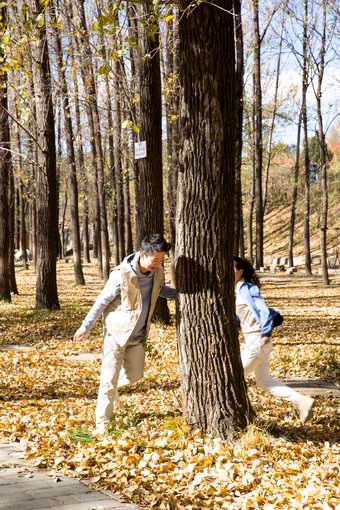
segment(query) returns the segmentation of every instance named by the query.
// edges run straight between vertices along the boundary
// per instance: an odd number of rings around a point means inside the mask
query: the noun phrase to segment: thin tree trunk
[[[85,163],[83,145],[79,99],[78,79],[75,75],[74,79],[75,95],[75,117],[77,129],[78,149],[79,168],[80,172],[80,178],[82,185],[82,191],[83,195],[82,199],[83,203],[82,213],[83,215],[82,219],[83,237],[83,251],[84,263],[88,264],[91,262],[90,257],[89,227],[89,208],[88,201],[89,185],[85,170]]]
[[[14,200],[15,194],[15,187],[13,170],[12,159],[10,154],[9,177],[9,192],[8,196],[9,218],[9,264],[10,286],[11,292],[16,295],[20,294],[19,293],[16,280],[15,269],[14,250],[15,246],[14,241],[14,230],[15,220],[14,222],[15,208]]]
[[[185,11],[190,2],[181,2],[179,29],[179,46],[181,93],[180,124],[180,137],[181,141],[178,195],[176,256],[177,322],[177,334],[184,413],[190,425],[216,437],[227,438],[246,426],[248,417],[253,417],[249,405],[240,357],[235,312],[233,262],[235,163],[235,69],[232,0],[216,0],[201,3],[186,16]]]
[[[117,212],[117,223],[119,243],[119,259],[122,261],[126,254],[125,248],[124,225],[124,195],[123,184],[122,161],[121,132],[121,118],[120,97],[119,74],[121,70],[118,59],[114,64],[114,86],[113,99],[114,121],[115,119],[114,128],[114,152],[115,172],[116,190]]]
[[[327,172],[327,165],[325,151],[325,139],[323,127],[323,123],[321,103],[323,78],[324,74],[325,60],[324,61],[325,56],[327,17],[327,2],[323,0],[322,4],[323,10],[323,29],[321,46],[320,51],[320,64],[318,76],[317,103],[318,123],[319,127],[318,134],[320,154],[321,174],[322,207],[320,231],[320,241],[321,261],[323,281],[324,285],[329,285],[329,278],[327,264],[327,227],[328,205]]]
[[[36,271],[37,263],[37,225],[36,202],[36,172],[37,164],[35,163],[36,159],[36,152],[33,145],[32,141],[29,141],[29,145],[28,149],[30,164],[30,175],[29,198],[29,221],[30,225],[29,240],[29,246],[32,256],[33,265],[34,271]]]
[[[294,234],[296,213],[296,209],[298,186],[299,165],[300,155],[300,140],[301,134],[302,112],[302,108],[299,115],[297,135],[296,154],[294,169],[293,182],[293,188],[291,208],[290,224],[289,235],[288,248],[288,252],[289,266],[292,267],[294,266],[293,248],[294,246]]]
[[[99,225],[100,239],[97,239],[98,259],[98,267],[104,280],[107,281],[110,270],[110,253],[107,222],[106,205],[104,181],[104,163],[102,147],[102,137],[101,137],[96,88],[93,71],[92,55],[90,49],[88,38],[88,32],[85,14],[84,4],[84,0],[77,0],[79,19],[83,38],[81,46],[83,61],[81,68],[82,73],[83,85],[88,94],[88,101],[86,101],[89,122],[92,150],[96,171],[97,193],[97,210],[99,213]]]
[[[10,137],[8,115],[7,113],[8,105],[7,95],[8,91],[8,77],[7,72],[1,72],[0,75],[0,300],[11,301],[9,264],[10,238],[9,236],[10,232],[9,224],[10,220],[9,215],[9,192],[10,188],[9,184],[11,159],[10,158]],[[7,5],[3,3],[0,9],[0,31],[4,30],[7,23]],[[6,58],[0,46],[0,48],[0,59]]]
[[[247,256],[252,262],[253,258],[253,215],[255,199],[255,133],[255,107],[254,102],[252,102],[250,116],[250,133],[251,161],[251,182],[249,194],[249,205],[247,221]],[[255,95],[255,77],[253,72],[252,80],[253,88],[253,98]]]
[[[241,176],[242,156],[243,112],[243,95],[244,89],[243,85],[244,75],[243,50],[243,37],[241,13],[241,0],[234,0],[234,27],[236,43],[236,77],[235,88],[236,112],[236,122],[235,129],[236,133],[235,182],[235,237],[234,254],[238,255],[243,244],[242,199],[242,189]]]
[[[310,242],[310,177],[309,166],[308,135],[307,104],[306,99],[308,84],[308,57],[307,53],[308,43],[307,39],[308,19],[308,0],[304,0],[305,14],[303,34],[303,64],[302,87],[302,115],[304,135],[304,162],[305,184],[305,199],[304,222],[304,240],[305,262],[305,270],[307,275],[311,275],[311,265]]]
[[[65,223],[67,206],[68,202],[67,183],[66,181],[65,191],[64,204],[64,206],[62,215],[61,228],[61,257],[64,258],[66,257],[65,234]]]
[[[269,130],[268,142],[267,155],[267,162],[265,170],[264,182],[263,201],[263,216],[264,218],[267,201],[269,172],[272,155],[272,142],[277,111],[279,84],[281,63],[282,47],[283,38],[283,34],[285,15],[285,10],[282,14],[279,50],[276,72],[275,89],[274,95],[273,106]]]
[[[112,221],[111,225],[112,225],[113,244],[114,262],[115,266],[119,265],[120,261],[119,246],[119,241],[117,215],[117,199],[116,176],[115,170],[114,147],[114,127],[112,110],[111,103],[112,105],[111,94],[108,77],[106,74],[105,78],[106,96],[107,100],[106,103],[107,107],[108,123],[108,137],[109,153],[110,173],[112,193],[111,205]]]
[[[137,245],[140,246],[141,240],[149,234],[156,233],[163,235],[164,231],[163,212],[163,186],[162,163],[162,117],[161,84],[158,31],[156,31],[152,39],[147,33],[147,26],[143,26],[140,43],[141,53],[140,64],[140,141],[146,141],[147,147],[147,158],[137,160],[138,174],[138,192],[136,196],[137,213],[136,218],[136,233]],[[166,324],[170,324],[170,316],[166,300],[159,297],[153,316]],[[140,16],[148,18],[148,7],[144,5],[138,6]]]
[[[129,157],[129,150],[128,139],[126,139],[125,142],[126,157],[125,158],[125,171],[123,172],[124,200],[125,232],[126,246],[126,250],[127,254],[132,253],[133,251],[132,227],[131,224],[131,214],[130,191],[130,180]]]
[[[13,179],[13,208],[14,214],[13,237],[13,241],[14,249],[19,250],[20,250],[20,216],[18,212],[19,212],[20,208],[20,202],[19,189],[15,187],[15,183]]]
[[[172,19],[167,22],[166,43],[166,86],[167,90],[166,99],[166,120],[167,142],[167,166],[168,172],[167,195],[168,209],[169,227],[169,240],[172,246],[171,261],[171,280],[174,286],[175,278],[175,263],[174,250],[176,238],[176,184],[177,180],[176,176],[177,170],[174,166],[172,158],[174,154],[173,147],[173,129],[176,116],[178,112],[174,110],[174,95],[177,94],[176,85],[176,78],[174,68],[174,53],[175,47],[174,24]],[[168,15],[172,15],[172,10]]]
[[[19,196],[20,220],[20,235],[21,239],[22,261],[23,269],[26,270],[28,269],[27,254],[26,231],[26,224],[25,215],[26,203],[24,195],[25,191],[24,184],[21,178],[19,178],[18,186]],[[19,168],[20,172],[22,172],[22,158],[21,139],[20,132],[18,129],[17,134],[18,160]],[[18,117],[18,111],[17,114]]]
[[[57,120],[57,151],[56,155],[57,179],[57,204],[58,226],[58,236],[57,257],[61,260],[63,257],[63,253],[61,237],[61,233],[59,229],[60,219],[60,199],[62,187],[61,178],[61,168],[63,156],[62,152],[61,129],[62,131],[61,123],[62,123],[60,107],[58,108],[59,100],[56,106],[56,110],[58,110],[58,117],[56,114]]]
[[[73,130],[70,112],[70,108],[66,75],[63,60],[63,50],[55,11],[55,7],[52,2],[50,9],[51,20],[54,27],[55,46],[56,52],[59,85],[61,90],[61,99],[63,107],[65,133],[69,174],[70,213],[72,238],[72,246],[75,284],[84,285],[85,281],[83,274],[81,260],[81,251],[78,204],[78,188],[76,170],[76,164],[74,148],[74,139]]]
[[[256,228],[256,267],[259,268],[263,266],[263,214],[262,191],[262,155],[263,151],[262,142],[262,100],[261,77],[261,41],[259,29],[259,15],[258,0],[253,0],[254,46],[254,65],[255,87],[255,173],[255,206]]]
[[[25,209],[24,188],[23,183],[21,179],[20,180],[19,186],[20,200],[20,233],[21,241],[22,261],[23,269],[26,270],[28,269],[27,254],[26,231],[25,214]]]
[[[132,130],[131,144],[132,166],[131,178],[134,180],[134,192],[135,196],[134,209],[134,246],[136,251],[139,247],[137,244],[137,239],[136,230],[138,210],[137,209],[138,206],[137,201],[139,186],[138,164],[134,156],[134,148],[135,144],[139,139],[139,134]],[[139,75],[137,71],[139,58],[139,53],[131,47],[130,48],[131,78],[130,89],[132,98],[136,97],[136,93],[139,93]],[[138,44],[139,44],[140,35],[138,30],[136,6],[132,5],[128,5],[128,17],[129,35],[135,39]],[[136,124],[138,123],[138,114],[135,101],[131,101],[129,109],[129,117],[132,122]]]

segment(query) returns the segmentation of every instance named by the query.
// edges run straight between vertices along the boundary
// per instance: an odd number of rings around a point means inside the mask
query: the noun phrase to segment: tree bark
[[[115,175],[116,192],[117,212],[117,225],[119,244],[118,242],[119,252],[119,258],[121,262],[126,254],[125,247],[124,224],[124,193],[123,184],[122,161],[121,132],[121,119],[120,96],[119,74],[121,69],[120,70],[119,59],[114,64],[114,90],[113,94],[114,126],[114,153]]]
[[[152,39],[147,33],[147,27],[143,26],[140,42],[140,78],[139,82],[140,90],[140,110],[139,115],[140,141],[146,141],[147,147],[147,158],[137,160],[138,186],[138,191],[136,195],[136,242],[139,247],[143,238],[149,234],[156,233],[163,235],[164,231],[163,216],[163,186],[162,163],[162,117],[161,84],[158,28]],[[154,313],[154,317],[166,324],[170,324],[170,316],[166,300],[159,297]],[[143,18],[148,18],[148,7],[144,5],[138,5],[139,13]]]
[[[14,233],[15,223],[14,219],[15,213],[15,186],[13,168],[11,155],[10,154],[9,177],[9,191],[8,196],[9,218],[9,267],[10,285],[10,289],[13,294],[18,295],[19,293],[16,280],[15,269],[14,251],[15,251]]]
[[[247,256],[250,261],[254,260],[253,259],[253,215],[255,199],[255,133],[255,107],[254,102],[251,104],[250,118],[249,137],[250,141],[251,177],[251,183],[249,193],[249,206],[247,218]],[[252,80],[253,86],[253,96],[255,96],[255,77],[253,72]]]
[[[28,150],[30,162],[30,175],[29,198],[29,222],[30,226],[29,237],[29,246],[32,256],[33,265],[34,271],[36,271],[37,265],[37,223],[36,200],[36,170],[37,166],[36,159],[36,152],[34,149],[33,143],[34,142],[30,141]]]
[[[318,125],[319,125],[318,135],[320,154],[321,176],[322,205],[322,209],[320,231],[320,245],[322,274],[324,285],[329,285],[329,278],[327,264],[327,227],[328,205],[327,172],[327,166],[325,150],[325,139],[323,127],[322,109],[321,107],[322,87],[325,64],[326,38],[327,16],[327,2],[323,0],[322,4],[323,12],[323,28],[320,52],[320,62],[318,75],[317,102]]]
[[[301,133],[302,113],[301,109],[299,116],[297,135],[296,155],[294,168],[293,181],[293,189],[291,207],[290,227],[289,231],[288,252],[289,266],[292,267],[294,266],[293,250],[294,244],[294,234],[296,213],[296,209],[298,186],[299,165],[300,155],[300,141]]]
[[[305,14],[303,32],[303,62],[302,85],[302,115],[304,135],[304,163],[305,185],[305,199],[304,222],[304,239],[305,261],[305,270],[307,275],[311,275],[311,265],[310,242],[310,176],[309,167],[308,136],[307,102],[306,98],[308,86],[308,57],[307,53],[308,45],[307,35],[308,23],[308,0],[304,0],[304,4]]]
[[[285,11],[283,11],[282,15],[280,36],[278,60],[277,63],[275,85],[275,90],[274,94],[273,107],[270,124],[269,131],[267,151],[267,161],[265,171],[264,181],[263,202],[263,216],[264,218],[267,201],[267,194],[269,174],[270,165],[272,157],[272,143],[276,117],[278,100],[279,83],[281,64],[282,47],[283,39],[283,34],[285,15]]]
[[[243,226],[242,217],[243,213],[242,200],[242,186],[241,177],[242,155],[243,115],[243,98],[244,88],[243,84],[244,76],[243,47],[243,36],[241,12],[241,0],[234,0],[234,25],[236,44],[236,75],[235,88],[236,114],[236,123],[235,127],[236,135],[235,180],[235,242],[234,251],[235,255],[239,255],[242,246],[244,246],[243,239]]]
[[[19,183],[20,203],[20,233],[21,241],[22,261],[23,269],[26,270],[28,269],[27,254],[26,231],[25,210],[24,185],[21,178]]]
[[[8,94],[8,76],[6,72],[1,72],[0,75],[0,300],[11,302],[9,263],[9,245],[10,241],[9,234],[9,188],[10,166],[11,162],[10,155],[10,137],[8,117],[7,111],[8,107],[7,92]],[[7,22],[7,6],[3,5],[0,9],[0,31],[4,30]],[[5,57],[0,46],[0,56],[1,60]]]
[[[240,357],[235,312],[233,262],[235,166],[235,67],[232,0],[215,0],[200,4],[188,13],[184,13],[190,2],[181,2],[179,29],[179,47],[181,94],[180,121],[180,136],[181,142],[178,193],[176,259],[177,319],[177,334],[184,413],[189,424],[216,437],[228,438],[237,431],[243,429],[253,414],[249,405]]]
[[[54,122],[52,99],[51,76],[49,62],[48,48],[46,42],[46,26],[40,20],[39,26],[35,24],[36,17],[44,12],[45,4],[40,0],[29,0],[30,11],[33,16],[33,33],[35,40],[32,45],[33,69],[33,75],[35,96],[37,134],[38,147],[37,152],[38,165],[36,175],[37,230],[37,237],[39,241],[37,247],[37,261],[36,308],[59,309],[56,273],[57,247],[58,226],[57,221],[57,205],[56,156]]]
[[[86,20],[84,5],[84,0],[77,0],[78,11],[80,27],[83,39],[80,45],[83,61],[81,67],[81,72],[84,88],[87,92],[87,96],[86,106],[89,123],[93,161],[96,172],[97,197],[96,206],[96,211],[98,214],[98,222],[99,232],[97,240],[98,258],[98,269],[104,280],[107,281],[110,270],[110,253],[107,222],[105,191],[104,163],[102,147],[102,137],[101,137],[96,88],[93,71],[92,55],[90,49],[88,38],[88,30]]]
[[[82,212],[83,244],[83,251],[84,263],[90,263],[90,253],[89,230],[89,208],[88,201],[89,185],[86,173],[85,172],[85,162],[83,144],[79,99],[79,95],[78,80],[76,76],[74,77],[75,97],[75,117],[77,129],[78,149],[78,155],[80,175],[81,184],[83,196],[82,198],[83,204]]]
[[[125,168],[123,172],[124,203],[124,216],[125,218],[124,225],[126,244],[126,250],[127,254],[133,253],[133,239],[132,235],[131,214],[130,188],[130,179],[129,156],[129,148],[128,139],[129,138],[125,137],[125,151],[126,155],[125,160]]]
[[[19,214],[17,214],[18,217],[20,213],[20,235],[21,241],[22,261],[23,269],[26,270],[28,269],[27,254],[26,231],[25,205],[26,203],[25,196],[25,187],[21,175],[18,179],[18,183],[19,207]],[[18,128],[16,137],[17,139],[18,163],[20,175],[22,173],[23,164],[22,160],[22,156],[21,139],[20,131]],[[16,110],[17,119],[19,117],[17,108]]]
[[[178,169],[175,163],[173,144],[173,135],[174,129],[178,129],[177,125],[179,120],[175,119],[179,112],[175,110],[175,96],[178,95],[177,84],[177,70],[174,66],[175,60],[178,65],[178,60],[177,55],[175,58],[175,51],[177,54],[177,43],[175,39],[175,30],[172,18],[167,24],[166,41],[166,80],[167,84],[166,103],[166,120],[167,142],[167,168],[168,172],[167,193],[169,227],[169,240],[172,246],[171,251],[171,279],[174,285],[175,279],[175,251],[174,251],[176,239],[176,210],[177,176]]]
[[[37,222],[36,199],[36,170],[38,166],[37,157],[37,148],[32,138],[31,137],[28,141],[29,171],[29,227],[29,248],[31,252],[34,272],[37,268]],[[28,81],[28,89],[32,105],[32,119],[36,119],[36,109],[34,101],[34,89],[32,60],[31,55],[27,60],[27,65],[30,77]],[[36,136],[36,123],[33,121],[30,122],[30,131]]]
[[[63,108],[68,167],[69,171],[70,218],[71,222],[72,242],[74,273],[75,283],[78,285],[85,285],[85,281],[82,268],[81,257],[81,247],[79,221],[78,196],[78,187],[76,171],[76,161],[74,147],[74,138],[69,99],[66,74],[63,59],[63,50],[55,11],[55,7],[52,2],[50,9],[51,20],[54,26],[54,31],[57,64],[59,84],[61,92],[61,99]]]
[[[105,76],[105,82],[107,101],[108,129],[108,143],[109,157],[110,173],[112,193],[111,204],[112,223],[111,221],[113,240],[113,245],[114,263],[116,267],[120,262],[119,247],[118,223],[117,218],[117,195],[116,180],[114,150],[115,152],[114,143],[114,129],[113,116],[111,104],[112,102],[108,76]]]
[[[263,267],[263,212],[262,189],[262,159],[263,155],[262,136],[262,99],[261,76],[261,41],[259,29],[259,15],[258,0],[253,0],[253,4],[254,58],[255,95],[254,102],[255,100],[255,205],[256,227],[256,268]]]

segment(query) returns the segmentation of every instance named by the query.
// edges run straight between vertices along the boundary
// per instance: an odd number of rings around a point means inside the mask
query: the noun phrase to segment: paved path
[[[40,509],[61,510],[138,510],[139,506],[120,502],[117,497],[110,491],[99,492],[91,489],[83,482],[62,475],[54,476],[50,471],[32,466],[24,457],[24,452],[16,443],[2,442],[0,446],[0,510],[36,510]]]

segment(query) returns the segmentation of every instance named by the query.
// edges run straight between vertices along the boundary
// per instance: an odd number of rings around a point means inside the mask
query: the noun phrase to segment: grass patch
[[[72,430],[70,433],[70,438],[72,442],[78,442],[83,445],[86,445],[98,440],[87,427],[82,427]]]

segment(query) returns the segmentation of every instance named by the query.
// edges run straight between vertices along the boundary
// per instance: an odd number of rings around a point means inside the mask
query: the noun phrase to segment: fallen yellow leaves
[[[93,486],[110,489],[129,501],[137,502],[142,508],[196,510],[204,508],[219,509],[339,509],[339,457],[340,449],[339,398],[327,393],[318,398],[313,420],[304,427],[300,426],[294,406],[274,398],[256,388],[253,378],[248,379],[250,399],[257,413],[257,424],[231,442],[211,438],[189,428],[181,414],[181,399],[174,327],[152,326],[147,355],[146,376],[141,382],[121,392],[121,403],[117,414],[111,424],[109,435],[97,439],[92,432],[101,361],[76,362],[68,357],[83,352],[101,353],[101,328],[100,323],[85,341],[75,345],[71,340],[91,304],[87,291],[95,298],[100,289],[94,288],[96,267],[89,264],[84,272],[90,274],[92,289],[70,285],[72,267],[59,264],[59,275],[62,311],[33,311],[33,273],[18,272],[18,284],[23,296],[14,296],[12,304],[1,304],[0,344],[1,398],[0,435],[5,439],[25,442],[28,457],[35,465],[73,476],[88,478]],[[285,324],[274,334],[275,347],[272,356],[272,372],[274,377],[303,376],[339,384],[340,377],[339,354],[340,349],[339,286],[320,288],[318,279],[307,284],[293,278],[282,286],[268,281],[262,288],[271,306],[278,308],[285,317]],[[340,277],[332,283],[340,284]]]

